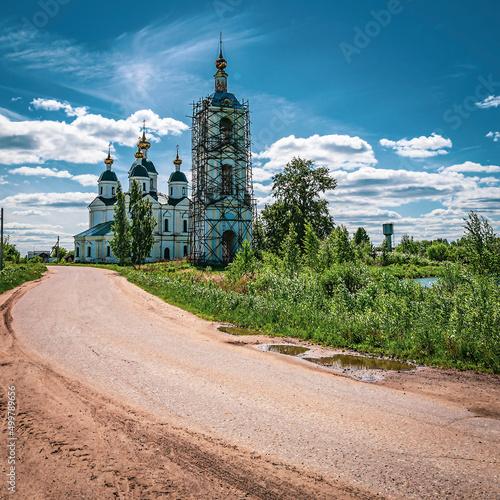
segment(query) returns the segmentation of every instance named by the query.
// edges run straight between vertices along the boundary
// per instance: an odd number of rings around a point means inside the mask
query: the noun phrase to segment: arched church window
[[[187,220],[184,220],[183,223],[183,232],[187,232],[188,231]]]
[[[169,230],[169,219],[165,219],[164,222],[164,232],[168,232]]]
[[[100,189],[100,193],[102,196],[103,192],[103,188],[101,185]]]
[[[222,166],[222,194],[227,195],[232,194],[233,186],[233,168],[230,164],[226,164]]]
[[[143,182],[143,191],[146,191],[146,184],[147,183]]]
[[[91,257],[91,248],[90,245],[87,249],[87,257]]]
[[[169,248],[165,248],[164,251],[164,259],[166,260],[170,260],[170,250]]]
[[[115,187],[112,187],[112,194],[114,197],[115,193]]]
[[[223,141],[227,141],[231,138],[233,131],[233,122],[227,117],[225,117],[220,120],[219,126],[221,137]]]
[[[76,257],[80,257],[80,249],[77,245],[76,250]]]

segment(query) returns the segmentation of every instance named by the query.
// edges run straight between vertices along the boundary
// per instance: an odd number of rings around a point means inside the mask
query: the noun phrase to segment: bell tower
[[[221,36],[219,56],[215,63],[217,70],[215,74],[215,93],[193,104],[192,129],[192,190],[191,257],[194,263],[200,265],[223,265],[232,261],[245,240],[252,241],[252,226],[255,210],[252,179],[250,123],[248,102],[239,102],[235,95],[227,91],[227,61],[223,58]]]

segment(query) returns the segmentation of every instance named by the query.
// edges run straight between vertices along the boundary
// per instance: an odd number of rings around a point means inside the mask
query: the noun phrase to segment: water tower
[[[392,237],[394,233],[394,224],[392,223],[387,223],[383,224],[383,233],[388,243],[388,245],[390,249],[391,252],[393,247],[392,244]]]

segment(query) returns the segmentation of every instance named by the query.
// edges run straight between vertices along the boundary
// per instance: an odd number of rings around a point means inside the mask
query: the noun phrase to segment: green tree
[[[401,238],[400,243],[396,246],[395,251],[407,254],[414,255],[418,255],[420,248],[420,244],[414,240],[413,236],[409,236],[408,234],[404,234]]]
[[[306,222],[305,229],[305,233],[303,245],[304,251],[304,263],[309,267],[316,270],[318,266],[318,254],[320,246],[319,240],[312,226],[309,222]]]
[[[129,211],[130,215],[131,257],[132,263],[135,267],[145,263],[145,259],[149,256],[155,241],[153,232],[156,225],[156,221],[153,215],[152,206],[152,202],[143,196],[138,182],[134,181],[131,187]]]
[[[354,234],[353,241],[356,245],[361,245],[366,243],[370,243],[370,238],[368,234],[364,228],[359,226],[357,230]]]
[[[245,239],[233,261],[229,266],[228,273],[227,273],[230,278],[236,281],[242,276],[247,273],[253,273],[255,269],[256,260],[255,253],[252,249],[250,243]]]
[[[310,223],[319,239],[323,239],[330,233],[334,226],[333,218],[328,214],[328,201],[320,198],[320,194],[336,187],[338,181],[331,177],[327,167],[315,167],[313,160],[294,158],[286,166],[282,173],[277,174],[273,178],[272,195],[276,201],[272,204],[266,205],[261,214],[265,239],[266,249],[277,253],[281,247],[289,231],[290,224],[294,224],[294,229],[298,236],[298,243],[301,247],[304,241],[306,221]]]
[[[500,273],[500,240],[493,231],[493,229],[485,218],[477,215],[473,210],[468,214],[468,218],[464,218],[465,223],[464,228],[466,258],[473,268],[474,272],[481,274]]]
[[[130,235],[130,224],[127,215],[125,194],[123,193],[120,182],[117,183],[117,201],[114,208],[114,223],[112,227],[114,234],[110,242],[110,246],[120,265],[124,265],[130,261],[131,248]]]
[[[9,262],[18,263],[20,258],[20,252],[16,248],[15,244],[10,243],[10,235],[8,235],[4,238],[3,245],[3,258],[4,262]]]
[[[335,227],[330,236],[330,240],[332,241],[334,253],[334,259],[337,264],[340,264],[346,262],[356,262],[356,255],[351,243],[348,230],[345,226],[342,225]]]
[[[447,244],[441,243],[433,244],[427,248],[426,253],[427,257],[432,260],[439,261],[444,261],[448,259],[449,255],[449,248]]]
[[[67,255],[68,251],[63,247],[59,247],[59,249],[57,249],[57,245],[53,247],[53,251],[52,252],[51,257],[55,258],[58,257],[58,261],[60,261]]]
[[[301,255],[301,251],[299,243],[298,235],[292,222],[289,226],[289,230],[288,233],[283,241],[282,245],[283,263],[286,270],[297,271],[300,265]]]

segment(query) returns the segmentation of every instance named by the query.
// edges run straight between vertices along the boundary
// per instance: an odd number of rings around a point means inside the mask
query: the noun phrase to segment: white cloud
[[[500,96],[497,96],[491,95],[482,101],[475,104],[479,107],[482,108],[498,107],[500,104]]]
[[[0,200],[0,204],[5,206],[18,208],[24,206],[28,207],[41,206],[55,206],[59,207],[84,206],[89,204],[95,197],[95,193],[69,192],[64,193],[22,193],[10,196]]]
[[[297,138],[293,135],[280,139],[259,154],[253,156],[261,160],[269,160],[260,168],[258,167],[254,173],[255,179],[263,181],[267,180],[272,173],[280,170],[295,157],[310,159],[321,165],[325,165],[334,171],[340,168],[351,169],[366,165],[373,165],[377,163],[371,146],[365,141],[359,138],[346,135],[329,135],[321,136],[316,134],[308,138]]]
[[[40,210],[32,209],[28,210],[17,210],[11,211],[12,215],[29,216],[43,216],[48,215],[48,212],[44,212]]]
[[[162,118],[150,110],[140,110],[131,115],[126,119],[117,120],[105,118],[100,115],[88,114],[78,116],[70,123],[45,120],[23,121],[12,121],[5,116],[0,115],[0,134],[2,163],[9,165],[23,163],[43,163],[48,160],[65,161],[73,163],[100,163],[107,150],[108,142],[115,142],[127,146],[134,146],[142,126],[142,120],[146,119],[149,136],[152,141],[160,141],[160,138],[168,134],[178,135],[189,129],[188,125],[171,118]],[[58,106],[53,103],[47,106]]]
[[[14,102],[22,99],[22,97],[18,96],[20,97],[13,97],[11,98],[11,102]]]
[[[4,176],[0,176],[0,185],[10,184],[9,183],[9,182],[5,180],[5,177]]]
[[[492,165],[484,166],[480,164],[469,161],[464,162],[466,163],[454,165],[447,167],[442,167],[438,170],[441,172],[464,172],[487,173],[500,173],[500,166],[496,166]]]
[[[418,158],[426,158],[449,153],[444,148],[452,148],[452,141],[434,133],[428,137],[423,136],[411,139],[403,139],[396,141],[385,139],[379,141],[381,146],[394,149],[399,156]]]
[[[9,173],[14,174],[26,176],[39,176],[43,178],[47,177],[66,178],[70,178],[73,176],[67,171],[60,171],[53,169],[38,166],[36,167],[30,167],[25,166],[9,170]]]
[[[38,167],[30,167],[25,166],[9,170],[9,173],[26,176],[38,176],[43,178],[50,177],[71,179],[79,183],[84,186],[96,186],[98,181],[98,176],[91,174],[74,175],[65,170],[60,170],[37,166]]]
[[[86,115],[88,108],[86,107],[80,107],[74,108],[68,103],[62,103],[53,99],[49,99],[37,98],[30,103],[37,109],[43,109],[49,111],[55,111],[63,109],[68,117],[77,116],[77,117]]]
[[[485,136],[493,139],[494,142],[498,142],[500,139],[500,132],[496,131],[496,132],[491,131]]]

